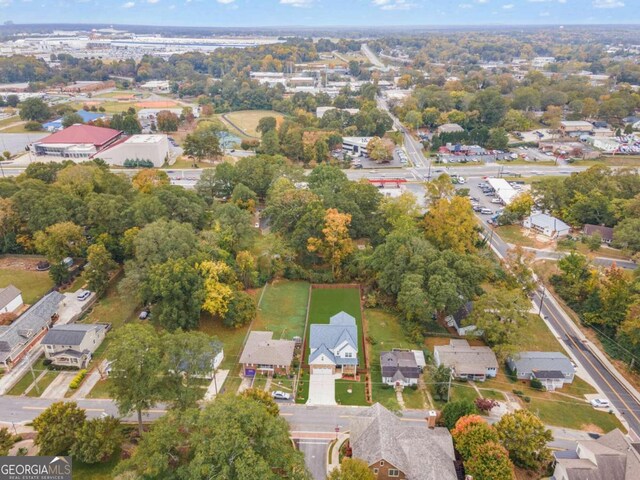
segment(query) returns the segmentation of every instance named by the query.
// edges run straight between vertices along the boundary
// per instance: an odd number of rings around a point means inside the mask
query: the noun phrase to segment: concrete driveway
[[[336,405],[335,396],[335,378],[329,369],[326,373],[313,373],[310,375],[309,396],[307,402],[308,405]]]

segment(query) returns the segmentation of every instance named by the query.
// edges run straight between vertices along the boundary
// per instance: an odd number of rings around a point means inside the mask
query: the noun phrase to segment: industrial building
[[[155,135],[135,135],[114,144],[101,151],[96,156],[103,160],[110,165],[124,166],[126,160],[135,161],[145,161],[153,163],[153,167],[161,167],[169,156],[169,144],[167,135],[157,134]]]

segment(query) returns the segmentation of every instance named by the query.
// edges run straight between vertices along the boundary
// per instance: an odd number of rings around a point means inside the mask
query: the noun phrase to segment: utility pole
[[[35,386],[36,392],[37,392],[39,396],[41,392],[40,391],[33,368],[33,366],[31,362],[29,362],[29,365],[33,380]]]
[[[450,398],[450,393],[452,378],[452,372],[450,371],[448,383],[447,399],[447,403],[449,402]]]
[[[539,311],[538,313],[540,316],[546,292],[546,288],[544,284],[543,286],[543,289],[539,306]]]

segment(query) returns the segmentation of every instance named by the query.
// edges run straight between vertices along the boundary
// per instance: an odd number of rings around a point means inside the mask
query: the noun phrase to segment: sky
[[[272,26],[335,26],[460,25],[597,24],[640,24],[640,0],[0,0],[0,23],[10,20],[16,23],[108,23],[121,24],[230,27]]]

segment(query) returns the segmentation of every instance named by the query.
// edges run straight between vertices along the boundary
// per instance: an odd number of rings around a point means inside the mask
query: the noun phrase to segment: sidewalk
[[[10,371],[0,378],[0,395],[5,395],[28,371],[30,366],[33,365],[42,354],[43,350],[42,345],[36,345],[22,361]]]
[[[340,447],[343,443],[343,442],[349,438],[349,433],[339,433],[337,441],[335,441],[329,444],[329,448],[327,452],[327,475],[329,475],[332,470],[339,467],[340,464],[339,459],[339,455]],[[329,456],[329,451],[330,453],[330,459]],[[333,445],[333,448],[330,446]]]
[[[229,373],[229,370],[217,370],[215,374],[215,382],[213,378],[204,396],[204,400],[207,401],[214,399],[217,395],[218,391],[216,391],[216,385],[219,391],[222,388],[222,387]]]

